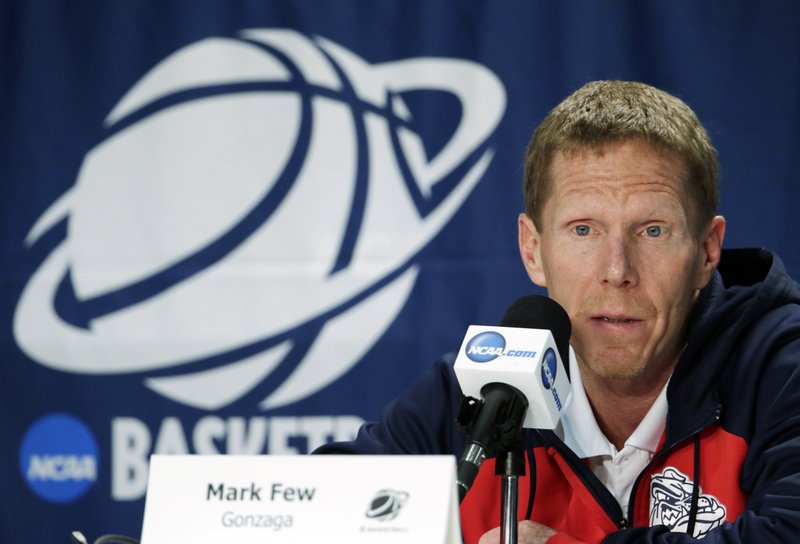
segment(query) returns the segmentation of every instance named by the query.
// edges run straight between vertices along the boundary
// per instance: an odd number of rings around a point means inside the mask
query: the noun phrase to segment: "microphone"
[[[467,436],[467,446],[456,469],[460,502],[469,490],[488,451],[502,448],[509,451],[513,448],[521,448],[521,428],[554,429],[558,423],[561,411],[571,391],[569,380],[562,361],[568,360],[571,323],[565,311],[557,302],[545,296],[531,295],[519,299],[510,306],[498,327],[478,326],[472,325],[468,329],[454,365],[456,377],[464,395],[458,421]]]

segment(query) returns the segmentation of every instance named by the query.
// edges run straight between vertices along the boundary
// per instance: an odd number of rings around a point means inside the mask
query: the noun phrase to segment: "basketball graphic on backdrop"
[[[103,137],[85,156],[74,186],[43,213],[25,240],[30,246],[66,217],[67,235],[30,277],[14,314],[14,336],[21,349],[37,363],[64,371],[87,374],[136,374],[151,389],[179,403],[214,410],[252,394],[263,409],[287,405],[318,391],[348,371],[387,330],[407,300],[419,270],[412,258],[448,223],[483,175],[493,156],[487,142],[505,110],[505,93],[499,80],[483,66],[459,59],[415,58],[372,64],[332,41],[282,29],[252,29],[231,38],[210,38],[181,48],[151,69],[125,94],[106,118]],[[462,114],[449,140],[432,156],[427,156],[423,140],[412,128],[413,114],[401,95],[411,91],[448,92],[459,100]]]

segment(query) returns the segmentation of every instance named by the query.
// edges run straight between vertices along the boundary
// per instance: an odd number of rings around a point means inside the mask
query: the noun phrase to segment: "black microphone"
[[[454,368],[464,396],[457,422],[467,436],[467,445],[457,467],[457,482],[460,502],[469,490],[488,451],[497,449],[508,451],[521,448],[521,428],[555,428],[570,390],[568,378],[562,362],[568,360],[571,323],[564,309],[555,301],[547,297],[532,295],[519,298],[507,310],[499,327],[470,326],[456,360]]]

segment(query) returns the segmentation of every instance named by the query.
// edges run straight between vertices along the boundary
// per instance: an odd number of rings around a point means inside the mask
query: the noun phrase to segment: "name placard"
[[[151,459],[141,544],[172,544],[176,542],[245,544],[282,543],[300,544],[326,542],[370,543],[461,544],[455,477],[455,459],[451,456],[363,456],[323,455],[315,456],[153,455]]]

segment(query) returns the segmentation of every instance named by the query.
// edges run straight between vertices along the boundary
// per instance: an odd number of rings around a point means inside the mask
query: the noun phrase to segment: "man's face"
[[[698,234],[692,230],[681,180],[683,169],[677,158],[659,152],[644,142],[631,141],[606,145],[599,151],[589,149],[555,155],[552,167],[552,191],[542,210],[539,231],[525,215],[520,216],[520,248],[527,271],[534,282],[547,288],[549,296],[566,308],[572,322],[571,343],[584,369],[599,378],[624,379],[640,378],[647,379],[668,376],[685,342],[685,329],[689,313],[699,290],[706,285],[718,263],[725,224],[723,217],[717,217]]]

